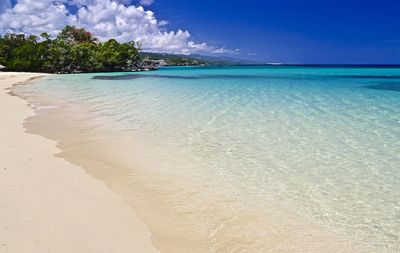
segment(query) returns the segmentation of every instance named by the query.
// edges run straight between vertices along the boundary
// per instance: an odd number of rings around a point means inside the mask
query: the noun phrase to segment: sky
[[[220,55],[263,62],[297,64],[400,64],[400,0],[338,0],[332,1],[310,0],[251,0],[247,1],[229,0],[77,0],[0,0],[0,33],[11,31],[37,34],[45,31],[55,34],[67,24],[86,28],[102,40],[113,38],[123,41],[133,40],[142,42],[144,51],[190,54]]]

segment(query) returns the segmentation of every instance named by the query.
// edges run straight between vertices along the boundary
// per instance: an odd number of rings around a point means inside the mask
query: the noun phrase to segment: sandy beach
[[[279,253],[400,253],[400,0],[388,0],[382,5],[371,1],[334,1],[328,5],[321,1],[251,1],[243,5],[239,1],[81,0],[0,0],[0,253]]]
[[[45,75],[46,74],[14,73],[0,73],[0,158],[0,252],[4,253],[43,252],[119,252],[156,252],[150,242],[150,233],[128,205],[117,195],[107,188],[105,184],[93,178],[82,169],[60,158],[53,156],[60,151],[56,147],[56,143],[43,137],[26,133],[22,123],[26,118],[35,114],[33,109],[27,106],[27,102],[20,98],[9,94],[9,89],[12,85]]]
[[[388,247],[387,252],[398,252],[396,243],[384,241],[368,242],[362,238],[379,238],[382,234],[347,225],[369,214],[353,209],[355,196],[365,197],[365,203],[369,203],[371,194],[363,195],[346,190],[353,186],[353,174],[364,171],[353,164],[353,157],[345,157],[340,161],[351,168],[334,175],[336,164],[326,163],[329,159],[310,164],[311,159],[299,159],[314,153],[314,148],[326,147],[328,154],[336,154],[338,147],[347,148],[343,143],[336,143],[337,135],[351,132],[338,125],[343,130],[326,141],[332,146],[325,146],[325,140],[307,138],[308,148],[284,157],[294,144],[291,139],[282,140],[282,130],[273,132],[274,123],[257,122],[253,115],[243,114],[243,120],[237,121],[237,112],[243,110],[243,104],[232,103],[230,96],[226,101],[232,108],[226,111],[226,104],[209,100],[200,107],[194,119],[190,112],[199,104],[195,100],[182,108],[188,100],[208,90],[208,78],[201,87],[196,79],[163,80],[161,85],[152,77],[129,81],[110,80],[103,82],[92,77],[100,74],[56,75],[32,81],[26,81],[44,74],[4,74],[0,75],[1,96],[0,137],[0,252],[163,252],[167,253],[222,252],[379,252],[380,248]],[[254,130],[268,131],[268,138],[256,143],[251,130],[245,140],[243,132],[230,131],[231,124],[240,127],[237,122],[246,122]],[[195,72],[211,70],[184,69],[181,76],[199,76]],[[391,206],[391,202],[385,200],[380,204],[363,207],[359,210],[375,210],[375,206]],[[224,146],[235,147],[237,155],[225,157]],[[315,184],[314,180],[323,181],[332,176],[339,180],[333,184]],[[274,108],[282,99],[268,96],[269,108]],[[263,107],[252,106],[251,112],[271,113]],[[226,88],[212,89],[219,96],[226,97]],[[299,110],[301,117],[289,113],[290,118],[304,120],[304,110]],[[245,99],[267,100],[247,92]],[[313,122],[297,124],[309,128],[320,127]],[[370,185],[360,181],[362,193],[367,192]],[[266,160],[257,150],[274,155]],[[234,94],[247,90],[247,86],[236,89]],[[341,215],[330,214],[328,210],[337,210]],[[290,93],[284,89],[278,92],[285,96]],[[176,69],[160,71],[176,74]],[[386,155],[395,150],[394,146],[388,149]],[[392,182],[389,176],[381,183]],[[347,133],[346,138],[359,139]],[[286,132],[298,133],[289,127]],[[330,169],[320,168],[320,162]],[[340,115],[333,108],[327,107],[334,113]],[[320,93],[321,98],[326,98],[326,93]],[[185,132],[194,138],[185,138]],[[218,166],[210,161],[222,162]],[[268,94],[269,89],[259,88]],[[286,161],[288,168],[279,162]],[[103,72],[103,76],[115,76]],[[217,110],[209,110],[213,104]]]

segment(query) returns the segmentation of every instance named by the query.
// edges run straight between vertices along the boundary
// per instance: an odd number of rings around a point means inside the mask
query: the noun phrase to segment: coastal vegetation
[[[165,61],[165,64],[171,66],[186,66],[205,65],[210,65],[210,62],[201,59],[197,59],[195,58],[191,55],[185,55],[169,54],[157,53],[141,52],[140,54],[143,59],[146,60],[160,61],[161,60]]]
[[[8,33],[0,36],[0,68],[4,67],[8,71],[44,72],[51,73],[72,73],[95,72],[119,72],[154,69],[160,66],[205,66],[216,65],[220,66],[244,64],[249,63],[230,58],[195,55],[185,55],[158,53],[141,52],[141,45],[133,40],[128,42],[121,43],[114,39],[102,42],[97,39],[93,34],[83,28],[78,28],[74,26],[66,26],[54,39],[47,33],[43,33],[38,36],[19,33]]]
[[[133,41],[121,43],[113,39],[104,42],[100,42],[94,35],[83,28],[77,28],[73,26],[66,26],[53,40],[48,33],[43,33],[39,36],[13,33],[8,33],[0,37],[0,65],[4,65],[8,70],[57,73],[96,72],[125,71],[130,71],[140,67],[141,59],[139,54],[140,46]]]
[[[166,65],[173,66],[221,66],[244,65],[250,65],[259,64],[259,62],[249,61],[227,57],[219,56],[208,56],[196,54],[187,55],[179,54],[156,53],[144,52],[140,52],[140,56],[145,60],[147,59],[157,61],[161,60],[165,61]]]

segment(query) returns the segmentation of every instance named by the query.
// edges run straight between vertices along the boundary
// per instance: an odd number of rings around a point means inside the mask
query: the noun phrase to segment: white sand
[[[73,253],[86,252],[122,253],[126,252],[135,253],[156,252],[150,242],[150,233],[129,207],[122,199],[107,188],[104,183],[91,177],[80,168],[64,160],[54,156],[59,150],[55,147],[56,143],[43,137],[25,133],[23,126],[24,119],[35,114],[23,99],[10,95],[6,89],[15,83],[21,82],[45,74],[13,73],[0,73],[0,252],[25,253],[64,252]]]

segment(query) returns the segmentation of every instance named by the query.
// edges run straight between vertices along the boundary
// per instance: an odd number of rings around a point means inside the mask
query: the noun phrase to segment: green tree
[[[0,57],[5,65],[7,66],[12,57],[12,54],[13,50],[19,47],[24,43],[26,39],[24,34],[20,34],[8,33],[1,38],[0,43],[1,41],[0,47],[0,51],[1,55]]]
[[[75,44],[80,43],[89,42],[93,43],[97,41],[97,37],[96,39],[91,33],[87,31],[83,28],[77,28],[74,26],[67,26],[58,34],[57,39],[65,42],[71,44]]]
[[[70,45],[62,41],[56,39],[56,40],[52,41],[52,42],[47,52],[48,56],[46,61],[44,65],[44,69],[49,72],[56,73],[67,73],[71,72],[72,57],[71,53],[72,49]]]
[[[131,41],[126,43],[121,44],[120,49],[120,54],[122,63],[124,63],[124,68],[127,69],[131,69],[136,68],[140,66],[141,60],[139,53],[139,49],[135,47],[135,41]]]
[[[41,57],[37,41],[39,39],[35,36],[32,35],[20,41],[19,46],[12,49],[10,58],[8,62],[8,68],[18,71],[40,71],[43,64],[43,57]]]
[[[122,66],[121,65],[122,60],[121,58],[120,45],[115,39],[111,39],[106,42],[99,45],[99,49],[98,51],[97,58],[101,67],[103,71],[113,71],[120,70],[124,67]]]
[[[52,39],[48,33],[42,33],[40,37],[34,36],[27,36],[23,34],[8,33],[0,37],[0,64],[5,65],[9,70],[24,71],[43,71],[55,73],[89,72],[108,71],[129,71],[139,67],[141,62],[141,58],[139,54],[140,48],[140,44],[136,45],[133,41],[125,43],[120,43],[113,39],[108,40],[107,42],[101,43],[89,32],[82,28],[77,28],[73,26],[67,26],[57,35],[56,39]]]
[[[96,57],[97,55],[97,50],[98,48],[96,44],[89,42],[85,42],[73,46],[71,50],[72,62],[72,69],[75,71],[85,72],[102,70],[101,69],[101,65],[97,59]]]

